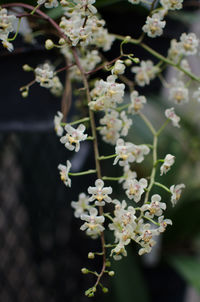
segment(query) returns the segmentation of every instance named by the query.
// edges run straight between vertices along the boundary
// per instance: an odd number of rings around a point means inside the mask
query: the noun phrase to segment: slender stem
[[[51,18],[46,14],[39,9],[38,8],[35,10],[35,14],[36,13],[42,17],[42,18],[46,20],[58,31],[59,35],[69,42],[70,46],[71,45],[71,41],[69,39],[63,32],[57,23]],[[32,12],[35,8],[34,6],[28,4],[22,3],[7,3],[9,4],[4,4],[1,6],[2,8],[17,7],[22,7],[26,9],[27,9]],[[31,14],[30,16],[32,16]]]
[[[102,179],[104,180],[117,181],[118,181],[124,178],[124,176],[118,177],[113,177],[103,176]]]
[[[156,131],[152,124],[151,123],[148,119],[144,114],[140,112],[139,115],[141,118],[145,123],[153,135],[156,135]]]
[[[35,14],[33,13],[35,13],[37,9],[40,9],[38,8],[42,5],[41,4],[37,4],[34,8],[30,14],[33,15]]]
[[[97,159],[99,160],[105,160],[113,158],[117,156],[117,154],[112,154],[114,155],[102,156]]]
[[[75,65],[76,64],[69,64],[71,65],[66,65],[66,66],[59,69],[54,72],[56,74],[60,73],[61,72],[69,69]]]
[[[152,219],[148,217],[144,216],[141,216],[144,218],[148,220],[152,223],[158,226],[160,226],[160,224],[156,222]]]
[[[94,137],[90,136],[89,135],[86,139],[86,140],[90,140],[93,141],[94,139]]]
[[[91,170],[93,169],[85,171],[74,173],[68,173],[69,176],[81,176],[91,174],[93,174],[97,172],[96,170]]]
[[[88,117],[84,118],[83,118],[70,123],[61,123],[61,126],[64,126],[68,124],[71,125],[75,125],[81,123],[87,122],[91,119]]]
[[[152,171],[150,177],[150,182],[148,188],[147,187],[144,203],[147,203],[148,202],[149,194],[152,188],[155,181],[156,169],[155,163],[157,162],[157,142],[158,138],[157,137],[155,133],[153,141],[153,158]]]
[[[170,120],[168,118],[165,122],[157,132],[156,134],[158,137],[165,128],[168,124]]]
[[[175,63],[169,59],[164,57],[164,56],[159,53],[144,43],[143,42],[142,44],[140,39],[136,39],[131,38],[128,42],[133,44],[138,45],[150,53],[155,57],[160,60],[178,69],[187,75],[192,79],[196,81],[200,82],[200,77],[199,77],[187,70],[183,68],[176,63]],[[125,38],[125,36],[115,34],[111,34],[114,35],[116,39],[120,40],[124,40]]]
[[[11,38],[8,38],[8,41],[14,41],[16,38],[19,32],[21,22],[21,18],[19,18],[17,28],[15,35]]]
[[[125,104],[116,108],[116,111],[120,112],[125,109],[129,107],[130,104]]]
[[[89,109],[89,113],[92,135],[94,139],[93,141],[95,160],[96,169],[97,173],[97,177],[100,179],[102,178],[101,173],[101,169],[99,159],[99,154],[97,137],[95,120],[93,111]],[[85,72],[81,64],[75,47],[71,47],[72,51],[76,64],[80,71],[83,81],[86,92],[87,98],[88,103],[91,102],[91,98],[90,93],[89,86]],[[102,277],[106,268],[106,254],[105,239],[104,232],[101,232],[101,241],[103,257],[103,261],[101,271],[98,276],[98,277],[94,286],[96,288],[98,284],[99,284]],[[99,205],[99,213],[101,217],[103,214],[103,207]]]
[[[28,84],[21,87],[20,88],[19,90],[21,91],[25,89],[29,89],[29,87],[36,83],[36,80],[34,80],[28,83]]]
[[[63,114],[63,120],[64,122],[67,121],[67,116],[71,107],[72,99],[72,91],[70,75],[66,69],[65,77],[65,81],[64,92],[62,96],[61,105],[61,110]],[[68,61],[66,58],[66,66],[68,66]]]
[[[154,186],[155,185],[162,188],[166,191],[171,194],[171,191],[168,189],[170,188],[168,188],[164,185],[160,183],[156,182],[154,182]]]

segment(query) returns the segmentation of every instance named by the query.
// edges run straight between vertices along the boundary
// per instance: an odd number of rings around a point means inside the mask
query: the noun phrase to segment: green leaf
[[[178,256],[173,256],[169,258],[170,260],[169,259],[170,264],[174,267],[187,282],[199,292],[200,292],[200,260],[190,256],[176,255]]]

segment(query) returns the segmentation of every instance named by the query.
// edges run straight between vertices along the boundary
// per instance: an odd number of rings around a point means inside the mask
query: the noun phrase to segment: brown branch
[[[65,81],[64,91],[61,102],[61,110],[63,114],[63,122],[66,122],[67,120],[67,116],[69,111],[71,107],[72,99],[72,91],[71,84],[70,73],[68,72],[68,68],[66,69],[65,67],[66,72],[66,76]],[[66,67],[70,67],[69,66],[66,59]]]
[[[102,180],[101,169],[99,159],[99,154],[97,137],[95,121],[94,115],[93,111],[89,109],[89,113],[90,121],[91,125],[92,135],[94,139],[93,142],[95,158],[95,162],[97,173],[97,177]],[[75,47],[71,47],[72,51],[76,64],[79,69],[80,70],[86,91],[86,92],[88,103],[91,102],[91,98],[90,93],[89,86],[86,74],[82,66],[81,66],[79,58]],[[101,239],[103,258],[103,262],[101,271],[96,281],[95,286],[96,287],[99,283],[104,273],[106,266],[106,254],[105,241],[104,232],[102,232],[101,235]],[[103,216],[103,207],[99,205],[99,214]]]

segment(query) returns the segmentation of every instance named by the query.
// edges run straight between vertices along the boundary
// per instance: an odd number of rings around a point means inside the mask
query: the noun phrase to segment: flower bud
[[[67,41],[63,38],[60,38],[58,43],[61,45],[64,45],[66,42]]]
[[[94,259],[95,257],[94,253],[90,252],[88,254],[88,258],[90,259]]]
[[[84,268],[82,268],[81,271],[83,274],[88,274],[89,273],[88,269]]]
[[[52,40],[48,39],[49,40],[46,40],[45,44],[45,48],[48,50],[52,49],[54,46],[54,44]]]
[[[108,288],[104,287],[102,289],[103,293],[107,293],[108,292]]]
[[[130,59],[126,59],[124,62],[126,66],[131,66],[132,65],[132,61]]]
[[[21,94],[23,98],[27,98],[28,96],[28,90],[24,90]]]
[[[110,261],[106,261],[106,267],[110,267],[111,266],[111,262]]]
[[[22,67],[24,71],[27,71],[28,72],[33,70],[33,68],[27,64],[24,64],[26,65],[22,65],[24,66]]]
[[[115,275],[115,272],[113,271],[109,271],[108,275],[112,277],[113,276]]]

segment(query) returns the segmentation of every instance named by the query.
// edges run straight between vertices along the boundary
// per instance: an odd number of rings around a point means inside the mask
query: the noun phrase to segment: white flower
[[[63,118],[63,114],[59,111],[58,111],[54,118],[54,127],[56,132],[58,136],[62,136],[63,132],[64,131],[62,126],[61,125],[62,120]]]
[[[44,63],[46,64],[41,65],[36,68],[34,72],[35,72],[35,78],[36,82],[40,83],[40,85],[41,87],[50,88],[53,86],[53,75],[54,77],[53,67],[48,63]]]
[[[145,61],[141,61],[141,62],[140,66],[134,67],[130,70],[134,73],[136,73],[135,79],[137,84],[140,86],[144,86],[149,84],[151,80],[155,78],[156,74],[159,70],[159,68],[153,65],[153,62],[149,60]]]
[[[195,55],[197,52],[198,47],[199,43],[199,40],[194,33],[188,33],[190,34],[183,33],[180,38],[180,43],[182,54],[187,55]]]
[[[123,169],[124,171],[123,178],[120,179],[119,182],[120,183],[124,182],[123,183],[123,188],[125,189],[127,186],[127,182],[132,179],[135,179],[137,177],[137,173],[136,172],[131,170],[129,165],[128,164],[124,166]]]
[[[128,164],[129,163],[134,162],[135,158],[132,153],[134,149],[134,145],[132,143],[128,142],[125,143],[123,139],[118,139],[117,142],[115,149],[115,152],[117,155],[114,161],[113,165],[117,164],[118,160],[120,166],[124,166]]]
[[[173,206],[175,206],[177,202],[180,198],[182,191],[183,188],[184,190],[185,186],[184,184],[180,184],[178,185],[172,185],[170,188],[171,194],[172,192],[171,201]]]
[[[161,5],[168,10],[172,10],[181,9],[182,7],[183,0],[160,0]]]
[[[107,195],[112,193],[112,187],[104,187],[104,183],[103,180],[99,179],[98,178],[95,182],[95,187],[91,187],[91,185],[88,189],[88,193],[93,195],[89,198],[89,201],[94,201],[95,199],[95,205],[100,206],[104,206],[106,201],[107,202],[109,203],[113,200]]]
[[[63,86],[59,78],[60,77],[54,76],[52,80],[52,86],[50,90],[51,93],[57,97],[61,96],[63,91]]]
[[[102,216],[97,216],[98,212],[96,208],[90,208],[89,210],[89,214],[91,215],[83,214],[81,215],[81,219],[87,221],[79,228],[83,231],[87,230],[86,231],[86,234],[90,236],[95,239],[96,238],[100,235],[100,233],[104,231],[104,227],[102,225],[104,222],[105,218]]]
[[[180,119],[180,117],[175,114],[173,106],[172,108],[166,109],[165,112],[165,116],[172,121],[173,126],[178,127],[180,127],[179,123]]]
[[[161,21],[163,17],[161,14],[157,13],[155,14],[153,14],[152,17],[148,16],[146,22],[146,24],[142,27],[143,31],[147,33],[148,36],[154,38],[154,37],[162,35],[163,31],[164,26],[165,28],[166,21]]]
[[[111,74],[119,75],[124,73],[126,67],[124,66],[126,65],[124,65],[122,60],[117,60],[115,63],[111,72],[113,73]]]
[[[75,152],[78,152],[80,148],[80,142],[86,140],[87,136],[87,134],[84,134],[85,129],[86,129],[84,125],[82,124],[79,125],[77,129],[74,128],[68,124],[65,127],[66,132],[67,132],[65,136],[61,137],[60,142],[66,145],[64,146],[71,151],[75,150]]]
[[[137,113],[143,108],[143,104],[147,103],[146,102],[146,97],[144,96],[139,96],[139,95],[138,91],[134,90],[130,95],[131,101],[131,103],[128,108],[128,112],[130,113],[134,112],[132,113]]]
[[[105,81],[101,79],[100,81],[96,81],[95,86],[95,87],[91,92],[91,96],[94,100],[93,102],[89,103],[89,107],[90,106],[92,110],[104,110],[112,108],[115,108],[117,104],[119,104],[123,102],[123,98],[124,94],[125,86],[124,84],[120,84],[115,82],[117,77],[115,76],[117,75],[111,75],[107,77],[106,81]]]
[[[173,101],[178,104],[187,103],[189,100],[189,94],[188,89],[187,89],[182,81],[178,81],[177,79],[173,79],[172,81],[172,85],[170,89],[169,90],[169,99]]]
[[[168,51],[168,58],[174,62],[176,62],[177,63],[182,53],[181,50],[181,46],[179,41],[178,43],[176,39],[172,39],[170,43],[170,47]]]
[[[89,204],[89,198],[85,193],[81,193],[80,195],[79,193],[79,197],[78,201],[73,201],[71,202],[71,206],[75,209],[75,213],[74,214],[76,218],[80,218],[82,214],[83,214],[91,208],[91,206]]]
[[[169,219],[164,219],[164,216],[162,216],[158,218],[158,222],[160,225],[160,227],[158,229],[159,232],[161,233],[165,231],[168,224],[171,225],[172,225],[172,221]]]
[[[160,168],[160,173],[161,171],[160,175],[162,176],[162,175],[167,173],[170,169],[173,164],[174,164],[175,160],[175,156],[171,155],[172,154],[167,154],[164,159],[164,162]]]
[[[122,126],[122,122],[119,118],[119,114],[117,111],[113,110],[110,110],[112,111],[106,113],[104,117],[101,119],[100,120],[100,124],[102,125],[106,125],[100,130],[100,134],[103,136],[103,140],[108,143],[110,143],[115,145],[117,140],[119,137],[120,136],[119,131],[121,130]]]
[[[161,202],[160,203],[161,198],[160,195],[156,194],[154,194],[151,198],[151,202],[150,204],[146,204],[142,206],[141,210],[144,211],[148,211],[145,213],[145,217],[153,218],[155,214],[155,216],[161,216],[163,212],[166,208],[166,204]]]
[[[122,111],[120,115],[120,116],[122,120],[122,126],[121,135],[123,136],[127,136],[128,134],[128,132],[132,124],[132,119],[128,119],[127,115],[126,115],[125,111]]]
[[[61,164],[58,165],[58,169],[60,170],[60,176],[62,181],[63,181],[66,186],[71,187],[71,179],[69,178],[69,174],[68,176],[71,166],[71,164],[69,160],[67,160],[66,164],[67,162],[66,166]]]
[[[0,8],[0,39],[2,42],[3,47],[4,47],[10,51],[11,51],[13,50],[13,46],[8,40],[10,32],[12,32],[14,29],[13,25],[16,20],[16,16],[12,15],[8,15],[7,13],[7,9],[4,8]]]
[[[153,236],[158,235],[158,233],[156,230],[149,228],[151,227],[150,224],[144,224],[142,218],[138,223],[137,230],[136,228],[137,234],[139,234],[140,235],[136,237],[135,241],[141,245],[141,249],[139,251],[139,255],[142,255],[151,251],[156,242],[153,240]]]
[[[141,178],[138,182],[136,179],[132,179],[127,181],[126,184],[125,188],[127,189],[126,191],[126,195],[127,195],[129,199],[134,199],[135,202],[139,202],[143,193],[145,188],[146,188],[148,184],[146,179],[145,178]]]
[[[123,244],[123,243],[120,242],[120,244],[119,242],[115,248],[111,250],[111,257],[114,253],[113,259],[117,261],[122,259],[122,255],[125,256],[127,256],[127,252]]]
[[[141,163],[144,159],[144,155],[148,155],[150,151],[149,147],[145,145],[133,145],[132,155],[134,156],[134,161],[138,162],[136,163]]]

